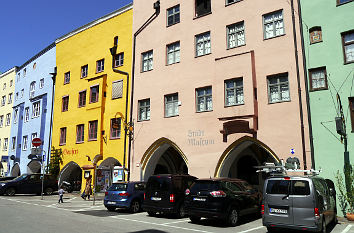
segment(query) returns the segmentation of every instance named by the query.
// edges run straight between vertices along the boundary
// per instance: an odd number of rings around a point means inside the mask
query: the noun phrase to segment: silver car
[[[295,229],[305,231],[326,232],[327,224],[331,222],[337,222],[336,195],[333,182],[317,176],[285,176],[272,176],[265,180],[264,187],[262,209],[262,217],[263,225],[267,227],[269,233],[278,228]]]

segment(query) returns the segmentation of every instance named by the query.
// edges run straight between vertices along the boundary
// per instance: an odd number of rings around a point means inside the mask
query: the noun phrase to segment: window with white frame
[[[3,127],[4,117],[4,115],[1,115],[0,118],[0,128]]]
[[[88,73],[88,65],[85,65],[81,67],[81,78],[83,78],[87,77]]]
[[[12,102],[12,101],[13,97],[12,99],[13,93],[9,93],[8,98],[8,104],[11,104]]]
[[[9,113],[6,115],[6,119],[5,126],[9,126],[11,122],[11,113]]]
[[[23,77],[27,76],[26,75],[26,67],[23,71]]]
[[[30,86],[29,98],[34,98],[35,92],[35,88],[36,82],[35,81],[31,83]]]
[[[210,36],[210,32],[206,32],[195,36],[196,52],[196,57],[204,55],[212,53],[211,52],[211,47]]]
[[[180,42],[176,42],[169,45],[167,45],[167,63],[168,65],[180,62]]]
[[[310,90],[312,91],[319,90],[328,89],[326,75],[326,69],[325,67],[321,67],[319,68],[311,69],[309,70],[310,86]]]
[[[19,96],[19,94],[20,93],[16,92],[15,99],[15,101],[17,101]]]
[[[274,103],[281,102],[290,101],[289,83],[288,80],[288,73],[284,73],[284,74],[273,75],[267,77],[268,85],[268,95],[269,103]]]
[[[244,22],[240,22],[235,24],[227,26],[227,40],[228,48],[232,48],[240,46],[245,44],[245,33]]]
[[[15,108],[13,117],[14,119],[13,120],[15,125],[17,123],[18,111],[18,109],[16,109]]]
[[[98,73],[104,71],[104,59],[100,59],[102,60],[98,60],[96,63],[96,73]]]
[[[29,120],[29,107],[26,107],[25,109],[25,113],[24,116],[25,114],[24,118],[24,122],[28,122]]]
[[[23,136],[22,146],[22,150],[27,150],[28,146],[28,136]]]
[[[153,69],[153,50],[143,53],[142,54],[142,72],[148,71]]]
[[[31,143],[35,137],[36,139],[37,137],[37,133],[35,132],[36,133],[32,133],[31,136]],[[32,142],[31,144],[31,148],[35,148],[35,146],[33,146]]]
[[[24,94],[24,89],[21,90],[21,94],[20,98],[23,98]]]
[[[35,117],[39,117],[40,115],[40,101],[33,103],[32,108],[32,115],[33,119]]]
[[[44,86],[44,78],[43,78],[41,79],[40,80],[39,87],[41,90]]]
[[[177,116],[179,114],[178,109],[178,93],[174,94],[168,95],[165,95],[165,117]]]
[[[70,83],[70,72],[66,72],[64,75],[64,85]]]
[[[123,66],[124,64],[124,52],[118,54],[116,54],[114,58],[114,67],[116,67]]]
[[[8,138],[4,138],[3,149],[3,151],[7,151],[8,147]]]
[[[150,120],[150,99],[145,99],[143,100],[139,100],[138,103],[138,121],[141,121]]]
[[[11,147],[12,151],[15,151],[16,147],[16,137],[12,137],[12,146]]]
[[[206,87],[204,88],[200,88],[196,89],[196,102],[197,112],[212,111],[212,87]]]
[[[4,96],[6,95],[2,96],[1,105],[2,106],[4,106],[6,102],[6,96]]]
[[[348,32],[342,33],[342,43],[344,54],[344,58],[345,64],[354,62],[354,31],[350,31]]]
[[[20,79],[20,73],[18,73],[17,76],[17,83]]]
[[[279,36],[285,34],[284,28],[283,15],[283,11],[281,10],[279,11],[273,12],[265,15],[263,16],[264,32],[264,39],[267,39]]]
[[[243,80],[242,78],[238,78],[236,79],[226,80],[225,83],[225,106],[232,106],[237,105],[244,104],[243,82]]]
[[[170,25],[176,24],[180,22],[180,5],[177,5],[168,9],[167,10],[167,26],[172,26]]]

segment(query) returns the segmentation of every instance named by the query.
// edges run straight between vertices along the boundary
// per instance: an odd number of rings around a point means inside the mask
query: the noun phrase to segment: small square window
[[[123,53],[116,54],[114,60],[114,67],[116,67],[123,66],[124,64],[124,53],[122,52]]]
[[[196,57],[204,55],[212,53],[211,52],[211,47],[210,36],[210,32],[205,32],[207,33],[200,34],[195,36],[196,53]]]
[[[165,117],[169,117],[176,116],[179,114],[178,109],[179,104],[178,97],[178,93],[174,94],[168,95],[165,96]]]
[[[66,143],[66,138],[67,128],[65,127],[61,128],[60,129],[60,140],[59,145],[65,145]]]
[[[281,102],[290,101],[290,95],[289,88],[288,75],[286,72],[285,74],[281,74],[269,76],[267,77],[268,83],[268,95],[269,103],[274,103]]]
[[[90,121],[89,124],[89,138],[87,139],[92,140],[97,140],[98,121],[96,120],[94,121]]]
[[[240,22],[235,24],[227,26],[227,38],[228,48],[232,48],[244,45],[245,43],[245,33],[244,22]]]
[[[352,63],[354,62],[354,31],[350,31],[348,32],[342,33],[342,42],[344,54],[344,62],[345,64]]]
[[[79,94],[78,107],[84,107],[86,104],[86,90],[79,92]]]
[[[110,135],[110,139],[115,139],[120,138],[121,134],[121,118],[114,118],[112,119],[111,120],[111,126]]]
[[[150,120],[150,99],[145,99],[143,100],[139,100],[138,103],[138,121],[143,121]]]
[[[152,50],[144,53],[142,53],[142,72],[149,71],[153,69],[153,52]]]
[[[237,79],[226,80],[225,83],[225,106],[232,106],[237,105],[244,104],[243,82],[243,81],[242,77]]]
[[[70,72],[66,72],[64,75],[64,84],[69,84],[70,82]]]
[[[283,35],[285,34],[283,18],[283,11],[281,10],[279,11],[273,12],[265,15],[263,16],[264,30],[264,39],[267,39]]]
[[[70,96],[64,96],[62,99],[62,112],[64,112],[68,111],[69,97]]]
[[[5,126],[10,126],[11,120],[11,113],[7,113],[9,114],[6,114],[6,119]]]
[[[33,118],[41,116],[40,115],[40,101],[33,103],[32,108],[32,116]]]
[[[204,88],[200,88],[196,89],[196,102],[197,112],[213,111],[212,96],[212,87],[206,87]]]
[[[90,88],[90,103],[94,103],[98,102],[99,98],[99,86],[97,85]]]
[[[170,25],[176,24],[180,22],[180,5],[177,5],[168,9],[167,10],[167,26],[172,26]]]
[[[211,0],[195,0],[195,17],[199,17],[205,15],[209,13],[211,13]]]
[[[44,79],[42,79],[44,78],[40,79],[39,87],[41,90],[44,86]]]
[[[96,63],[96,73],[103,72],[104,70],[104,59],[100,59],[102,60],[98,60]]]
[[[321,68],[310,69],[309,71],[310,85],[310,89],[311,91],[328,89],[327,81],[326,68],[324,67],[319,67]]]
[[[321,27],[314,27],[310,29],[309,28],[310,40],[310,44],[319,43],[317,42],[322,42],[322,32]]]
[[[83,78],[87,77],[88,73],[88,65],[84,65],[86,66],[82,66],[81,69],[81,78]]]
[[[76,140],[77,143],[81,143],[84,142],[84,124],[79,124],[81,125],[77,125],[77,131],[76,129],[77,133]]]
[[[168,65],[181,62],[180,61],[180,42],[178,42],[168,45],[167,46],[167,63]]]

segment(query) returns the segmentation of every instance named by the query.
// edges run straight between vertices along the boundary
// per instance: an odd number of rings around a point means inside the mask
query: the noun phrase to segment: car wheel
[[[140,205],[139,201],[135,200],[133,200],[130,207],[130,211],[133,213],[136,213],[140,211]]]
[[[48,187],[48,188],[45,189],[44,192],[46,195],[52,195],[53,193],[53,188]]]
[[[326,223],[324,217],[323,218],[322,223],[322,227],[321,231],[322,233],[326,233],[327,231],[326,227]]]
[[[156,212],[151,211],[147,211],[148,215],[153,217],[156,216]]]
[[[16,192],[14,188],[8,188],[7,190],[6,188],[5,194],[9,196],[14,196]]]
[[[184,204],[181,204],[179,208],[178,207],[177,217],[180,218],[184,218],[186,215],[185,211]]]
[[[202,217],[195,216],[191,216],[189,217],[192,223],[199,223],[201,218]]]
[[[238,222],[239,216],[239,214],[236,208],[231,208],[231,209],[227,217],[227,221],[228,225],[232,226],[236,226]]]
[[[106,207],[108,211],[113,212],[111,211],[115,211],[116,208],[114,207]]]

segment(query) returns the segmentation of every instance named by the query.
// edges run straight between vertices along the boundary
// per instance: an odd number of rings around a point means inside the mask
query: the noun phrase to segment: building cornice
[[[22,69],[36,59],[41,56],[45,53],[51,49],[55,47],[55,43],[52,43],[41,51],[31,58],[18,68],[18,71]]]
[[[1,74],[0,73],[0,78],[1,78],[13,72],[17,72],[18,67],[16,66],[7,71]]]
[[[112,18],[132,9],[133,9],[133,3],[131,3],[121,8],[98,19],[76,29],[73,31],[63,36],[58,38],[59,39],[55,40],[55,44],[57,44],[79,33],[97,25]]]

